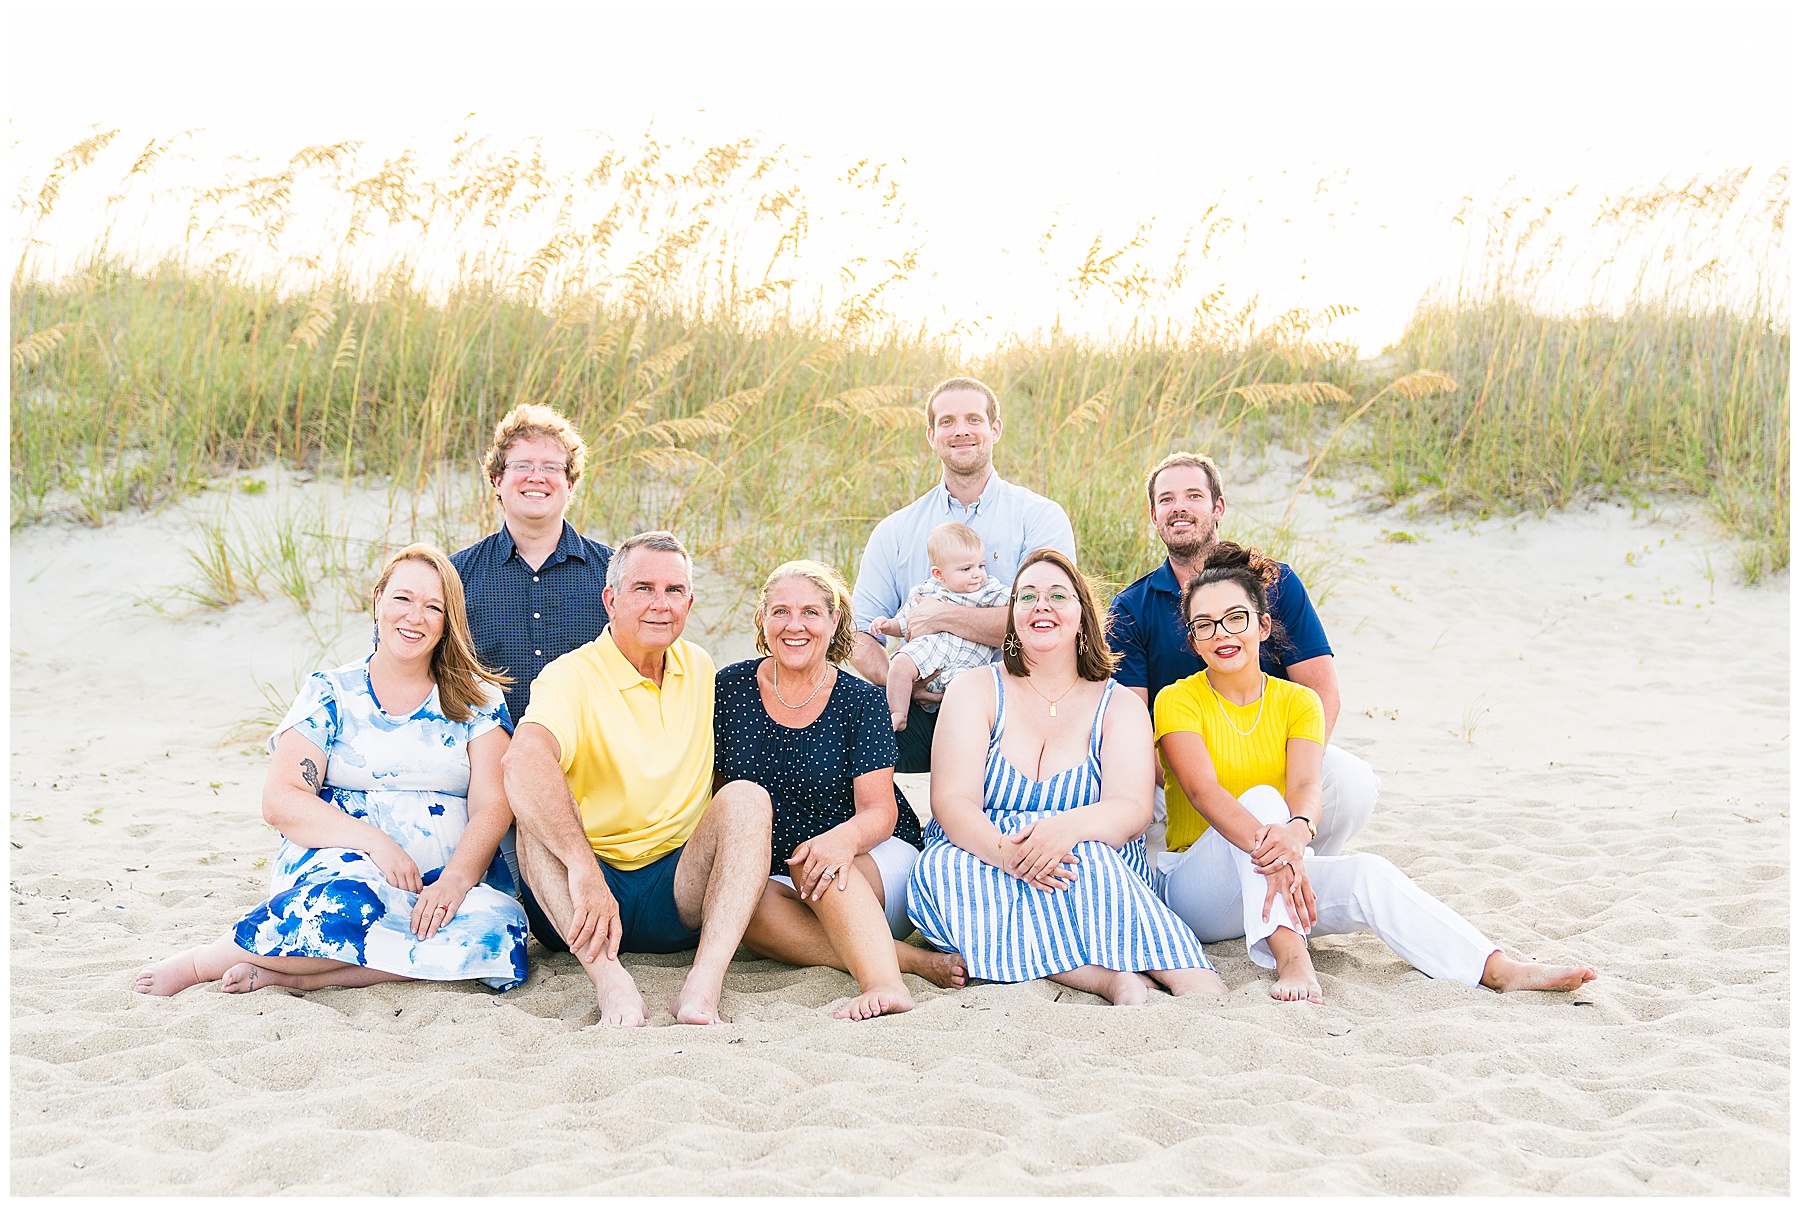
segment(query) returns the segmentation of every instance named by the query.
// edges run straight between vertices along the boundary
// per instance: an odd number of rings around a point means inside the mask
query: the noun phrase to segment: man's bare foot
[[[600,1026],[638,1027],[645,1025],[647,1017],[646,1005],[631,976],[616,959],[603,957],[585,968],[595,986],[600,1015]]]
[[[1572,991],[1598,978],[1595,970],[1586,966],[1548,966],[1514,960],[1497,951],[1487,960],[1480,984],[1500,992],[1523,990],[1558,991]]]
[[[1269,989],[1270,997],[1282,1001],[1303,1001],[1312,1004],[1323,1004],[1322,992],[1308,952],[1302,943],[1298,951],[1285,957],[1277,956],[1277,979]]]
[[[137,974],[134,989],[137,993],[166,997],[174,995],[198,983],[200,978],[191,949],[145,967]]]
[[[246,993],[275,985],[294,986],[295,978],[269,970],[248,962],[241,962],[228,969],[220,979],[221,991],[227,993]]]
[[[1141,973],[1113,971],[1096,991],[1115,1006],[1131,1006],[1144,1004],[1148,999],[1149,991],[1154,983]]]
[[[1204,994],[1222,997],[1228,993],[1227,987],[1215,970],[1192,968],[1189,969],[1151,970],[1149,975],[1168,989],[1171,994],[1178,997],[1193,994]]]
[[[599,993],[600,1024],[604,1026],[639,1027],[645,1026],[647,1009],[641,994],[634,987],[610,989]]]
[[[847,1003],[845,1007],[833,1013],[835,1018],[863,1020],[885,1014],[910,1011],[916,1003],[902,985],[873,987]]]
[[[695,988],[691,983],[685,983],[668,1009],[678,1023],[693,1025],[708,1025],[720,1021],[718,995],[718,990],[707,993]]]
[[[896,942],[901,972],[914,974],[941,988],[961,988],[966,984],[967,976],[965,964],[960,954],[930,951],[902,942]]]

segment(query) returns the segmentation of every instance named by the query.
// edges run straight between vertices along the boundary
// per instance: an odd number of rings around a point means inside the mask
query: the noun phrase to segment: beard
[[[1171,536],[1166,522],[1157,526],[1157,533],[1171,557],[1189,561],[1203,555],[1217,543],[1217,527],[1209,515],[1193,516],[1195,525],[1192,531],[1184,536]],[[1190,518],[1180,515],[1171,518]]]

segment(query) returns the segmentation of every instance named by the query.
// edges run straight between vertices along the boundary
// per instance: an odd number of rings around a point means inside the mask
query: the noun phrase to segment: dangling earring
[[[1006,637],[1003,643],[1003,649],[1007,655],[1016,657],[1020,654],[1021,646],[1016,634],[1010,632]]]
[[[1084,632],[1078,631],[1078,639],[1077,644],[1078,650],[1078,654],[1086,654],[1087,645]]]
[[[375,646],[379,646],[379,623],[375,621],[372,631],[372,641]]]

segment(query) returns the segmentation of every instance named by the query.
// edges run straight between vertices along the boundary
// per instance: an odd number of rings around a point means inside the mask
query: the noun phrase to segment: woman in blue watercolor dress
[[[224,992],[241,993],[275,984],[300,989],[367,985],[396,980],[477,980],[502,991],[525,980],[527,923],[506,864],[495,853],[513,818],[503,793],[500,761],[508,742],[500,675],[481,666],[473,654],[460,580],[442,552],[418,543],[390,557],[374,591],[377,649],[365,660],[311,676],[277,730],[262,814],[284,837],[271,879],[271,894],[217,940],[146,967],[137,976],[136,991],[166,997],[201,982],[220,980]]]
[[[952,682],[944,698],[932,754],[931,821],[908,891],[909,916],[933,947],[962,954],[969,977],[1006,983],[1045,977],[1120,1005],[1141,1004],[1157,984],[1175,994],[1226,992],[1191,930],[1155,896],[1142,837],[1151,821],[1154,774],[1151,720],[1143,702],[1109,678],[1118,657],[1106,645],[1100,612],[1087,581],[1064,554],[1045,547],[1028,555],[1014,580],[1002,661],[989,674],[969,670]]]

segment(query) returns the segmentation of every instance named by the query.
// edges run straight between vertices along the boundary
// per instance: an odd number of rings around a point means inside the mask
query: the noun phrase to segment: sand
[[[1047,982],[941,991],[916,981],[913,1013],[857,1024],[830,1017],[854,989],[846,975],[742,958],[728,977],[720,1027],[602,1031],[587,983],[570,957],[534,954],[530,982],[510,993],[423,984],[229,997],[206,985],[165,1000],[130,992],[140,965],[216,935],[263,894],[276,836],[259,819],[262,750],[233,730],[269,719],[258,681],[285,697],[306,671],[365,651],[366,619],[304,620],[283,601],[173,617],[131,601],[187,577],[183,547],[203,499],[97,530],[44,524],[12,536],[11,1187],[14,1193],[1314,1193],[1775,1194],[1789,1191],[1788,585],[1732,586],[1730,551],[1697,515],[1602,505],[1552,517],[1456,524],[1309,503],[1308,520],[1341,561],[1322,612],[1338,654],[1345,701],[1338,739],[1373,762],[1385,782],[1379,811],[1351,849],[1383,853],[1517,955],[1597,966],[1603,979],[1573,995],[1499,995],[1422,977],[1366,934],[1315,942],[1325,1006],[1276,1004],[1238,943],[1208,948],[1233,992],[1219,1003],[1169,999],[1123,1010]],[[684,970],[678,957],[628,957],[654,1011],[670,1000]],[[723,663],[749,651],[747,632],[691,630]]]

